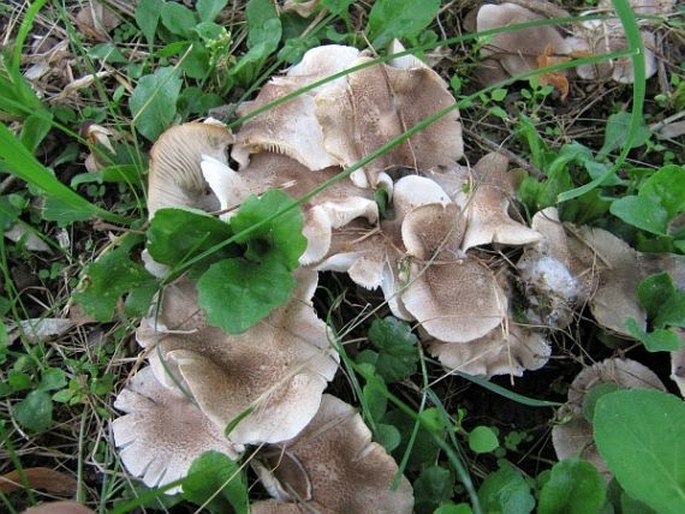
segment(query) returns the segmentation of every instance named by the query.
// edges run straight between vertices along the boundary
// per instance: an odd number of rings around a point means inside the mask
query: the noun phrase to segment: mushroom
[[[681,395],[685,397],[685,344],[683,344],[680,349],[671,352],[671,373],[670,378],[676,383]],[[685,342],[685,330],[677,329],[681,341]]]
[[[498,326],[484,336],[464,344],[447,343],[437,340],[430,342],[428,347],[430,354],[439,359],[440,363],[451,372],[462,372],[488,379],[496,375],[522,376],[525,370],[535,370],[544,366],[547,362],[551,353],[549,342],[540,333],[513,323]]]
[[[231,132],[219,125],[207,123],[186,123],[171,128],[164,132],[155,143],[150,152],[150,163],[147,207],[150,220],[156,211],[164,207],[195,208],[207,211],[213,211],[219,209],[219,202],[212,193],[203,177],[200,165],[203,155],[207,155],[227,165],[227,147],[234,141]]]
[[[297,503],[300,510],[288,509],[284,512],[310,512],[309,506],[318,506],[316,512],[360,514],[371,513],[399,514],[412,512],[414,502],[411,486],[406,478],[401,477],[397,489],[392,490],[392,483],[398,469],[394,461],[379,444],[371,441],[372,435],[360,416],[353,407],[330,395],[324,395],[319,410],[308,426],[294,438],[276,446],[266,447],[257,454],[263,464],[257,468],[261,476],[269,485],[268,489],[279,501]],[[267,506],[258,506],[256,512],[282,512],[279,510],[258,510]]]
[[[247,166],[250,154],[262,151],[270,151],[284,154],[298,161],[310,170],[321,170],[339,163],[325,150],[319,125],[315,112],[315,98],[319,93],[340,83],[339,79],[318,88],[305,92],[246,121],[242,126],[236,136],[236,142],[231,155],[242,167]],[[273,78],[263,87],[254,101],[242,103],[237,112],[240,116],[244,116],[260,108],[353,65],[360,52],[355,48],[339,45],[326,45],[307,51],[301,62],[290,69],[286,75]]]
[[[540,57],[566,56],[571,49],[555,27],[543,26],[506,30],[488,37],[481,49],[481,54],[484,58],[477,71],[478,79],[485,85],[493,84],[513,76],[525,73],[540,68]],[[512,3],[503,3],[498,5],[486,4],[479,8],[476,18],[476,30],[480,32],[544,19],[545,17],[526,8]]]
[[[573,257],[572,270],[575,276],[593,276],[596,286],[589,300],[591,310],[595,318],[600,325],[624,337],[632,337],[625,324],[628,319],[633,318],[644,331],[646,327],[646,313],[639,303],[636,292],[641,279],[638,269],[638,253],[623,240],[603,229],[581,226],[572,229],[568,242]]]
[[[523,253],[517,264],[519,275],[526,288],[526,296],[533,307],[535,320],[555,328],[565,328],[570,323],[576,306],[586,301],[590,296],[592,285],[592,274],[581,276],[575,275],[572,270],[574,262],[568,243],[568,238],[563,225],[559,219],[557,209],[552,206],[535,214],[532,219],[531,228],[541,234],[541,240],[524,248]]]
[[[464,207],[467,221],[465,233],[460,248],[465,251],[472,247],[486,244],[495,243],[507,245],[525,245],[538,241],[541,237],[539,233],[518,222],[514,221],[509,215],[510,199],[514,197],[515,192],[513,183],[507,172],[508,164],[508,159],[500,153],[492,152],[481,158],[474,167],[473,179],[471,187],[471,192]]]
[[[230,335],[215,327],[206,326],[203,316],[187,315],[198,311],[196,294],[192,286],[183,285],[176,289],[166,290],[157,324],[151,318],[138,332],[138,342],[148,350],[153,368],[163,382],[179,383],[189,392],[202,411],[218,426],[223,428],[239,420],[228,435],[231,443],[242,444],[274,443],[293,437],[307,424],[317,411],[323,390],[337,370],[337,354],[329,347],[327,327],[315,314],[310,301],[316,287],[317,277],[316,272],[301,269],[296,273],[297,287],[290,300],[242,335]],[[178,325],[174,326],[164,312],[165,306],[180,304]],[[180,292],[183,297],[182,302],[172,297]]]
[[[453,105],[455,101],[440,76],[425,65],[407,69],[379,64],[356,71],[348,75],[346,85],[327,88],[316,97],[316,113],[323,135],[323,141],[327,152],[335,157],[341,166],[348,167],[439,111]],[[463,143],[458,109],[454,109],[451,113],[428,126],[391,150],[380,156],[362,170],[355,171],[350,178],[361,187],[377,187],[379,172],[391,167],[403,166],[415,169],[426,169],[439,165],[447,165],[463,156]],[[355,64],[367,63],[371,58],[361,56]],[[397,63],[403,66],[415,61],[397,59]]]
[[[163,386],[155,377],[152,368],[148,367],[138,372],[118,395],[113,406],[127,414],[112,421],[113,440],[119,449],[123,464],[132,475],[140,477],[148,487],[163,486],[186,476],[193,460],[206,451],[213,450],[225,453],[233,459],[237,459],[240,448],[227,441],[223,433],[223,427],[215,425],[180,389]],[[178,486],[165,492],[172,494],[181,490]]]
[[[656,389],[662,391],[667,390],[655,373],[640,363],[629,359],[610,358],[583,368],[573,381],[568,392],[568,402],[558,410],[556,418],[560,421],[552,429],[552,440],[555,451],[559,460],[570,458],[581,458],[590,462],[603,474],[608,481],[611,477],[609,470],[600,455],[593,440],[591,421],[586,420],[583,413],[583,403],[587,395],[594,387],[604,384],[614,384],[619,387],[628,389],[637,388]]]
[[[507,313],[507,300],[492,272],[475,258],[467,255],[458,250],[464,231],[464,224],[459,207],[455,204],[444,205],[433,203],[417,207],[407,214],[402,225],[402,237],[409,259],[406,279],[400,278],[400,298],[403,305],[429,334],[445,342],[462,343],[482,337],[500,324]]]
[[[304,196],[326,181],[331,179],[341,172],[339,168],[328,168],[314,174],[300,163],[284,155],[270,152],[261,152],[254,155],[248,166],[240,172],[236,172],[221,162],[205,155],[201,164],[203,174],[220,203],[225,218],[230,217],[238,205],[251,194],[260,194],[271,188],[279,188],[295,198]],[[308,241],[307,249],[300,259],[300,264],[307,265],[321,260],[329,250],[332,230],[343,226],[356,218],[363,217],[370,223],[375,223],[378,218],[378,208],[371,191],[356,187],[348,180],[344,180],[328,187],[303,205],[304,221],[303,233]]]

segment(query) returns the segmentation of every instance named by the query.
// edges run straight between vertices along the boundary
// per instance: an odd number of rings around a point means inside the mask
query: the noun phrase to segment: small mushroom
[[[464,252],[472,247],[492,243],[498,243],[506,245],[524,245],[538,241],[541,237],[539,233],[514,220],[509,216],[510,200],[514,195],[513,183],[507,173],[508,159],[499,153],[489,153],[479,160],[474,167],[474,177],[471,192],[464,207],[467,221],[466,228],[461,247]]]
[[[186,476],[193,460],[206,451],[213,450],[225,453],[233,459],[237,458],[240,448],[228,442],[223,433],[223,427],[216,425],[185,395],[179,389],[166,387],[158,382],[151,368],[147,367],[138,372],[118,395],[113,407],[127,413],[111,422],[115,445],[120,449],[120,456],[126,468],[132,475],[140,477],[148,487],[163,486]],[[166,492],[172,494],[180,490],[178,486]]]
[[[667,390],[655,373],[643,365],[633,360],[627,359],[611,358],[583,368],[573,381],[568,392],[568,402],[556,412],[559,423],[552,428],[552,440],[555,451],[559,460],[570,458],[581,458],[590,462],[609,480],[611,476],[594,443],[591,423],[585,419],[583,411],[583,401],[593,387],[603,384],[614,384],[621,388],[630,389],[634,388],[655,389],[662,391]]]
[[[566,56],[571,49],[556,28],[548,25],[544,26],[506,30],[489,37],[481,49],[481,54],[484,58],[477,72],[480,81],[485,85],[493,84],[510,77],[534,70],[540,67],[540,56]],[[524,7],[511,3],[485,4],[479,8],[476,18],[476,27],[478,32],[544,19],[544,17]]]
[[[227,147],[234,141],[231,132],[221,126],[207,123],[187,123],[170,128],[164,132],[155,143],[150,152],[150,163],[147,207],[151,219],[157,210],[166,207],[190,207],[212,212],[219,208],[219,202],[209,188],[202,174],[201,165],[202,155],[207,155],[227,164]]]
[[[322,512],[357,514],[375,513],[399,514],[412,512],[414,502],[411,486],[406,478],[402,477],[396,490],[392,490],[391,485],[398,468],[394,461],[379,444],[371,441],[372,435],[360,416],[353,407],[330,395],[324,395],[319,411],[308,426],[292,440],[261,450],[258,456],[264,464],[258,469],[268,483],[278,482],[278,486],[267,488],[276,493],[277,500],[297,503],[301,510],[288,509],[284,512],[310,512],[308,506],[320,506]],[[256,512],[282,512],[274,509]]]
[[[230,335],[217,328],[204,325],[204,317],[193,314],[197,311],[196,293],[192,287],[184,286],[165,292],[165,302],[162,307],[177,305],[182,316],[177,319],[178,327],[165,323],[169,318],[162,311],[161,322],[155,325],[154,319],[148,321],[138,334],[138,341],[148,350],[153,369],[162,376],[160,381],[178,383],[188,390],[203,412],[218,426],[224,428],[233,421],[241,419],[228,436],[236,444],[272,443],[291,438],[305,426],[317,411],[322,392],[337,370],[337,354],[329,347],[327,325],[316,316],[310,301],[316,287],[317,275],[312,271],[300,269],[297,273],[297,287],[290,300],[242,335]],[[172,296],[181,293],[182,301]]]

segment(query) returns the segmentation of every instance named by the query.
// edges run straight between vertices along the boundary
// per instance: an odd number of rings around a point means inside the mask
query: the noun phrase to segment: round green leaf
[[[468,441],[469,447],[476,453],[488,453],[499,447],[498,437],[492,428],[485,426],[478,426],[468,434]]]
[[[593,430],[597,446],[608,467],[625,491],[634,498],[645,503],[662,514],[682,514],[685,502],[685,407],[683,401],[672,395],[658,391],[634,389],[605,394],[596,404]]]
[[[606,489],[603,478],[591,463],[576,459],[570,459],[559,462],[552,468],[549,479],[542,488],[538,508],[538,514],[591,514],[600,512],[605,502],[606,496]]]

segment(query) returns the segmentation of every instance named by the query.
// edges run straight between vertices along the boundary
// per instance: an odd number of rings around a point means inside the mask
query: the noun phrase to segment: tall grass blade
[[[55,178],[47,167],[41,164],[16,137],[5,124],[0,123],[0,165],[6,167],[9,171],[23,180],[44,191],[47,196],[68,208],[70,212],[71,219],[88,219],[94,217],[117,223],[126,223],[126,218],[109,212],[92,204]]]

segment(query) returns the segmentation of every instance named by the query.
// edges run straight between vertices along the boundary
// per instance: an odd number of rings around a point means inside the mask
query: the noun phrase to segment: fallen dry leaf
[[[569,92],[569,84],[565,70],[558,70],[544,73],[539,76],[539,83],[542,85],[550,85],[560,91],[562,100],[566,98]],[[554,55],[552,44],[547,44],[542,54],[538,55],[536,59],[538,68],[542,68],[567,62],[571,59],[567,56]]]

